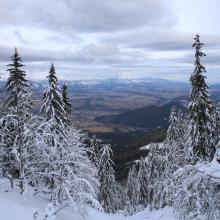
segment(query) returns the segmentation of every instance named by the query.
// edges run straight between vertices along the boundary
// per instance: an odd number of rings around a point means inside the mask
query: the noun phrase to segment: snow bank
[[[198,164],[196,167],[198,171],[199,171],[206,174],[207,175],[211,177],[216,178],[220,180],[220,164],[215,160],[214,160],[210,163]]]
[[[26,196],[21,196],[18,191],[14,190],[14,191],[10,190],[9,186],[9,182],[6,180],[0,180],[0,220],[33,220],[33,215],[36,209],[43,215],[47,206],[49,202],[45,197],[39,195],[31,196],[31,193],[24,195]],[[167,208],[160,210],[151,212],[147,209],[136,214],[132,216],[125,216],[121,214],[106,214],[98,211],[94,209],[90,208],[88,212],[87,220],[147,220],[145,219],[154,220],[175,220],[175,218],[171,208]],[[66,209],[61,211],[57,214],[56,218],[48,219],[49,220],[77,220],[77,219],[70,210]]]
[[[163,146],[163,142],[158,142],[160,143],[151,143],[147,145],[143,146],[138,149],[143,150],[149,150],[151,146],[156,145],[158,145],[159,148],[162,148]]]
[[[140,147],[140,150],[149,150],[150,146],[150,144],[148,144],[148,145]]]

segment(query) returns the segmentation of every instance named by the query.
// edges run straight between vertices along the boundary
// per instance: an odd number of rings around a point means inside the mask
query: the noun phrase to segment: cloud
[[[56,1],[52,0],[37,0],[39,1],[21,0],[18,5],[16,0],[2,0],[1,3],[3,6],[1,10],[1,24],[22,24],[26,25],[29,24],[46,27],[46,28],[61,29],[64,31],[73,30],[79,32],[105,32],[123,30],[140,27],[141,26],[164,25],[171,25],[175,21],[169,4],[170,0],[165,1],[161,0],[125,0],[127,1],[119,0],[110,0],[106,1],[100,0],[60,0]]]
[[[16,37],[22,44],[26,45],[29,43],[27,41],[18,30],[15,30],[14,33]]]
[[[157,29],[141,28],[135,31],[131,31],[121,32],[117,34],[105,34],[100,37],[100,41],[106,44],[118,45],[122,45],[124,47],[143,49],[151,51],[181,51],[192,50],[192,44],[195,34],[191,33],[183,33],[172,29],[168,30],[163,28]],[[204,48],[220,48],[220,35],[206,34],[207,35],[202,35],[201,39],[205,44]]]

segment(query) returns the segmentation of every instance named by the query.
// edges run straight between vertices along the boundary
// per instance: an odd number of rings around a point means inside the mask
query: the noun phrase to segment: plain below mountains
[[[170,102],[160,106],[155,105],[151,105],[144,107],[132,110],[127,111],[116,115],[105,115],[97,117],[96,116],[96,121],[109,124],[120,125],[132,127],[146,128],[150,129],[155,128],[167,128],[169,124],[169,117],[171,109],[174,105],[178,109],[182,110],[183,112],[187,109],[184,106],[176,102]]]

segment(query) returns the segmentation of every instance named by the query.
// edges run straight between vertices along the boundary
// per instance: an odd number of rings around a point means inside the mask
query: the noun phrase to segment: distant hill
[[[114,124],[143,128],[149,128],[149,129],[161,127],[162,128],[167,128],[169,123],[168,124],[168,120],[172,106],[175,106],[183,111],[187,110],[184,106],[176,102],[169,102],[169,103],[159,106],[154,105],[150,105],[145,107],[132,110],[121,113],[117,115],[104,116],[100,116],[96,118],[96,120],[101,122]]]

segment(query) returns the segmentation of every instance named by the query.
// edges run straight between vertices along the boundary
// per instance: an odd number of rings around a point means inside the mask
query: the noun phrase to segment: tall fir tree
[[[64,104],[63,102],[62,95],[58,86],[58,79],[57,79],[54,65],[52,64],[49,72],[48,81],[49,85],[46,91],[43,96],[44,102],[40,111],[40,112],[44,119],[41,126],[42,132],[41,139],[42,137],[45,147],[45,152],[44,154],[48,155],[48,159],[45,162],[44,170],[41,172],[47,172],[48,174],[46,178],[45,182],[47,182],[47,186],[51,189],[51,193],[53,193],[56,177],[56,169],[60,169],[61,165],[60,163],[62,156],[66,152],[62,148],[66,145],[67,129],[65,129],[66,115],[64,108]],[[56,164],[53,162],[56,161]]]
[[[140,187],[138,179],[138,173],[137,164],[133,164],[129,171],[127,183],[126,190],[126,194],[127,198],[126,203],[126,210],[127,214],[131,215],[138,211],[138,206],[140,198]]]
[[[68,88],[66,84],[64,83],[62,87],[62,94],[64,105],[64,109],[66,112],[66,113],[70,115],[72,112],[72,107],[69,96],[68,95]]]
[[[6,100],[7,107],[18,107],[20,99],[22,99],[22,95],[28,93],[28,89],[29,85],[27,80],[25,71],[21,69],[24,67],[24,66],[22,62],[22,58],[21,57],[18,53],[17,48],[15,48],[15,52],[14,53],[11,57],[12,63],[10,64],[8,64],[9,69],[7,70],[9,73],[10,74],[8,79],[6,83],[6,88],[9,93],[9,94]]]
[[[70,127],[66,128],[65,139],[63,139],[53,146],[50,141],[52,135],[55,139],[59,140],[60,135],[51,130],[51,121],[45,121],[45,120],[33,129],[32,136],[29,143],[34,154],[33,157],[33,161],[34,165],[32,169],[33,170],[32,183],[39,192],[43,192],[49,195],[52,204],[56,212],[66,207],[71,207],[75,218],[80,219],[85,219],[88,204],[96,208],[101,209],[101,207],[97,199],[97,195],[99,184],[97,176],[97,170],[88,158],[86,146],[82,142],[83,137],[84,135],[75,129]]]
[[[96,167],[98,167],[99,163],[100,155],[100,147],[97,139],[95,135],[94,135],[90,138],[89,139],[89,149],[88,154],[91,161],[95,166]]]
[[[5,165],[3,172],[6,176],[10,178],[12,187],[13,185],[13,181],[15,178],[19,180],[19,184],[22,194],[24,190],[25,174],[25,170],[27,166],[27,158],[29,155],[28,146],[25,144],[26,140],[27,130],[28,124],[32,116],[30,112],[31,106],[31,94],[28,81],[26,79],[26,75],[24,70],[22,70],[23,65],[21,56],[18,53],[17,49],[15,47],[15,53],[11,57],[12,63],[8,65],[9,69],[8,70],[10,74],[8,79],[6,83],[6,88],[8,92],[8,96],[6,99],[4,104],[5,114],[1,119],[1,143],[3,151],[2,152],[1,159]]]
[[[98,168],[98,174],[100,182],[99,197],[100,202],[106,212],[113,213],[115,213],[117,209],[117,206],[115,198],[116,192],[115,174],[113,166],[114,164],[111,158],[112,156],[112,151],[109,145],[103,145],[101,149],[100,150],[100,158]]]
[[[182,136],[184,132],[180,123],[181,123],[180,120],[181,112],[177,112],[177,110],[175,106],[173,106],[170,113],[169,119],[169,123],[170,123],[168,128],[167,131],[166,141],[169,142],[175,142],[177,140]]]
[[[199,160],[202,161],[210,161],[213,159],[215,152],[215,146],[218,141],[218,136],[216,130],[216,124],[214,120],[213,120],[215,112],[215,107],[211,101],[209,97],[209,88],[205,80],[207,76],[203,76],[206,71],[205,68],[201,63],[201,58],[207,55],[202,51],[202,47],[204,44],[200,42],[200,37],[198,33],[194,39],[195,41],[193,45],[195,49],[195,67],[190,79],[192,87],[190,98],[190,102],[188,108],[189,129],[188,136],[188,140],[189,140],[188,144],[190,148],[188,150],[193,152],[193,159],[195,162]]]
[[[148,195],[149,195],[148,189],[149,185],[148,181],[149,177],[149,175],[147,167],[147,162],[145,158],[141,158],[139,165],[138,177],[139,189],[139,203],[145,206],[147,206],[149,203]]]
[[[61,92],[58,86],[58,80],[56,76],[54,65],[52,65],[48,75],[49,86],[43,97],[44,101],[40,112],[43,117],[43,120],[38,129],[35,136],[37,137],[36,142],[40,146],[37,161],[40,157],[41,162],[37,168],[38,177],[38,181],[43,183],[46,185],[47,191],[51,197],[51,200],[56,209],[61,209],[67,206],[71,206],[74,210],[76,216],[85,217],[86,211],[86,204],[90,204],[95,207],[99,207],[99,204],[96,199],[96,194],[98,189],[97,169],[92,164],[88,157],[85,147],[82,141],[84,138],[78,131],[70,127],[66,122],[66,115],[64,100]]]
[[[62,87],[62,97],[64,105],[64,109],[66,114],[66,120],[67,124],[69,124],[71,119],[70,117],[72,112],[72,107],[68,93],[68,88],[66,84],[64,83]]]
[[[216,106],[216,123],[218,135],[220,138],[220,104],[219,102]]]
[[[150,207],[156,209],[164,207],[165,201],[165,195],[166,193],[164,189],[166,186],[166,182],[165,185],[163,181],[164,179],[165,165],[166,163],[165,158],[165,154],[166,152],[164,148],[163,144],[159,143],[160,144],[151,143],[149,147],[149,151],[147,159],[147,166],[146,164],[148,175],[148,181],[147,179],[148,185],[148,199]]]
[[[169,118],[169,126],[167,130],[167,136],[162,145],[164,150],[163,154],[163,160],[161,164],[163,164],[162,170],[163,170],[155,184],[158,187],[154,187],[155,191],[154,194],[156,194],[155,199],[155,205],[160,207],[164,207],[166,205],[171,206],[173,201],[173,192],[172,188],[173,182],[172,183],[173,177],[173,173],[178,169],[188,163],[185,159],[186,152],[185,145],[185,137],[186,123],[184,117],[184,115],[181,110],[177,111],[176,107],[173,105]],[[161,198],[158,201],[157,198]],[[159,156],[157,160],[159,161]]]
[[[177,111],[176,107],[174,105],[173,107],[170,114],[169,121],[170,124],[167,130],[167,134],[166,138],[164,142],[165,151],[166,169],[166,173],[167,171],[169,175],[170,174],[176,169],[180,166],[184,165],[186,152],[185,151],[185,136],[186,126],[186,122],[184,118],[184,115],[181,110]]]
[[[64,103],[62,94],[58,86],[58,80],[56,74],[54,65],[52,63],[49,73],[48,77],[47,75],[49,86],[45,93],[43,94],[43,98],[44,102],[40,111],[41,114],[44,115],[44,116],[47,121],[51,120],[55,120],[57,124],[62,124],[62,126],[65,120],[66,122],[66,115]]]

